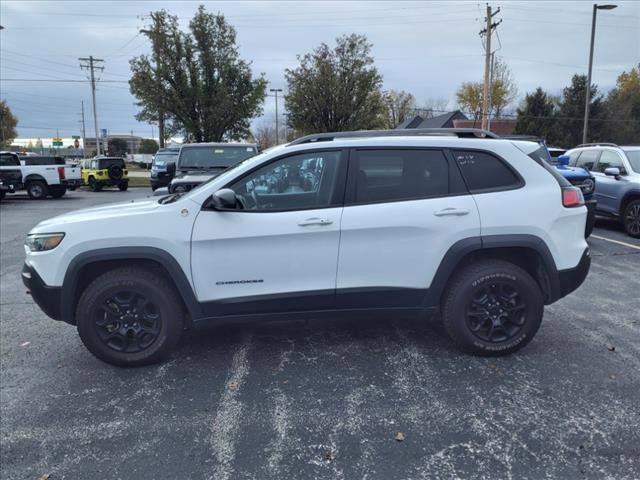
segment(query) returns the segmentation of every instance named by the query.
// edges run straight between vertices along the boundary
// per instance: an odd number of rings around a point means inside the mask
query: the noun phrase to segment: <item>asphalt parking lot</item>
[[[546,309],[545,320],[536,338],[522,351],[507,358],[489,359],[464,356],[452,346],[437,322],[421,322],[399,318],[297,322],[202,328],[188,335],[170,361],[155,367],[120,369],[101,363],[84,348],[73,327],[48,319],[26,294],[20,278],[24,236],[38,221],[77,208],[140,197],[149,190],[132,189],[128,191],[72,192],[60,200],[35,201],[13,194],[1,203],[0,412],[1,477],[8,479],[37,479],[48,473],[51,480],[102,478],[141,479],[392,478],[595,478],[640,478],[640,242],[625,235],[614,222],[599,221],[591,241],[593,260],[590,276],[578,291]],[[401,431],[405,441],[393,439]]]

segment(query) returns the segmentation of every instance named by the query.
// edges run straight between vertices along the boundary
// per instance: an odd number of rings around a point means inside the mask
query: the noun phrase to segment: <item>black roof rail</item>
[[[588,143],[580,144],[573,148],[587,147],[592,146],[603,146],[618,147],[618,145],[614,143],[604,142],[598,142],[594,143]]]
[[[366,138],[388,136],[400,137],[403,136],[456,136],[459,138],[487,138],[498,139],[500,137],[494,133],[486,130],[471,128],[426,128],[422,129],[404,129],[382,130],[369,130],[338,132],[314,134],[301,137],[289,143],[288,146],[310,143],[330,141],[343,138]]]

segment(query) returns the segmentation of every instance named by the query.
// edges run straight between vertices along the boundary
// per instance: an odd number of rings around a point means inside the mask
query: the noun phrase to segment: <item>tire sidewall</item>
[[[539,327],[543,314],[544,304],[539,287],[531,277],[519,268],[506,268],[498,266],[496,267],[488,267],[462,279],[453,295],[449,299],[446,312],[449,331],[458,343],[471,352],[487,355],[502,355],[510,353],[524,347],[535,335]],[[505,281],[517,289],[523,301],[527,306],[525,324],[515,337],[500,343],[487,342],[477,337],[469,328],[466,322],[466,312],[474,293],[481,287],[491,283],[493,281]]]
[[[623,223],[625,231],[628,235],[634,238],[640,238],[640,234],[634,234],[629,230],[627,222],[627,215],[630,210],[635,206],[640,204],[640,200],[634,200],[629,203],[625,208],[623,214]]]
[[[125,275],[121,278],[111,277],[104,277],[100,278],[90,285],[80,299],[76,312],[77,329],[84,344],[96,357],[108,363],[120,366],[135,365],[143,365],[157,362],[171,351],[179,339],[182,328],[181,321],[181,312],[173,294],[144,278],[136,278],[130,275]],[[123,353],[110,348],[101,340],[94,325],[95,306],[111,295],[115,294],[119,290],[133,290],[143,295],[153,302],[161,315],[161,329],[153,344],[141,352],[133,353]]]
[[[38,200],[46,198],[47,194],[47,190],[45,184],[41,181],[37,180],[29,183],[27,187],[27,192],[30,198]],[[35,190],[37,194],[34,194],[32,188],[34,187],[38,187],[40,188]]]

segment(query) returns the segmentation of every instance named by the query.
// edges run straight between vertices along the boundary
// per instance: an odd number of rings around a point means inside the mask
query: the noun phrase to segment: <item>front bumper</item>
[[[47,286],[34,269],[29,264],[25,263],[22,270],[22,280],[37,305],[42,309],[45,314],[55,320],[61,320],[61,302],[62,288]]]
[[[584,252],[578,265],[574,268],[558,271],[560,295],[561,298],[578,289],[582,284],[586,278],[590,269],[591,259],[589,247]]]

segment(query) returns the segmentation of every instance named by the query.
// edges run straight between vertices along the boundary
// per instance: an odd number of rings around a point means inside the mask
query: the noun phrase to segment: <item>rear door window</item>
[[[443,196],[452,193],[449,167],[449,163],[443,152],[439,150],[403,149],[362,149],[354,151],[351,174],[358,177],[350,182],[354,190],[352,197],[356,204],[396,201]]]
[[[467,186],[471,192],[478,192],[511,189],[517,188],[523,185],[522,181],[513,169],[495,156],[487,152],[477,151],[468,151],[454,150],[452,152],[466,182]]]
[[[594,169],[594,166],[600,154],[600,150],[584,150],[580,155],[577,160],[575,166],[579,167],[584,168],[590,171]]]

